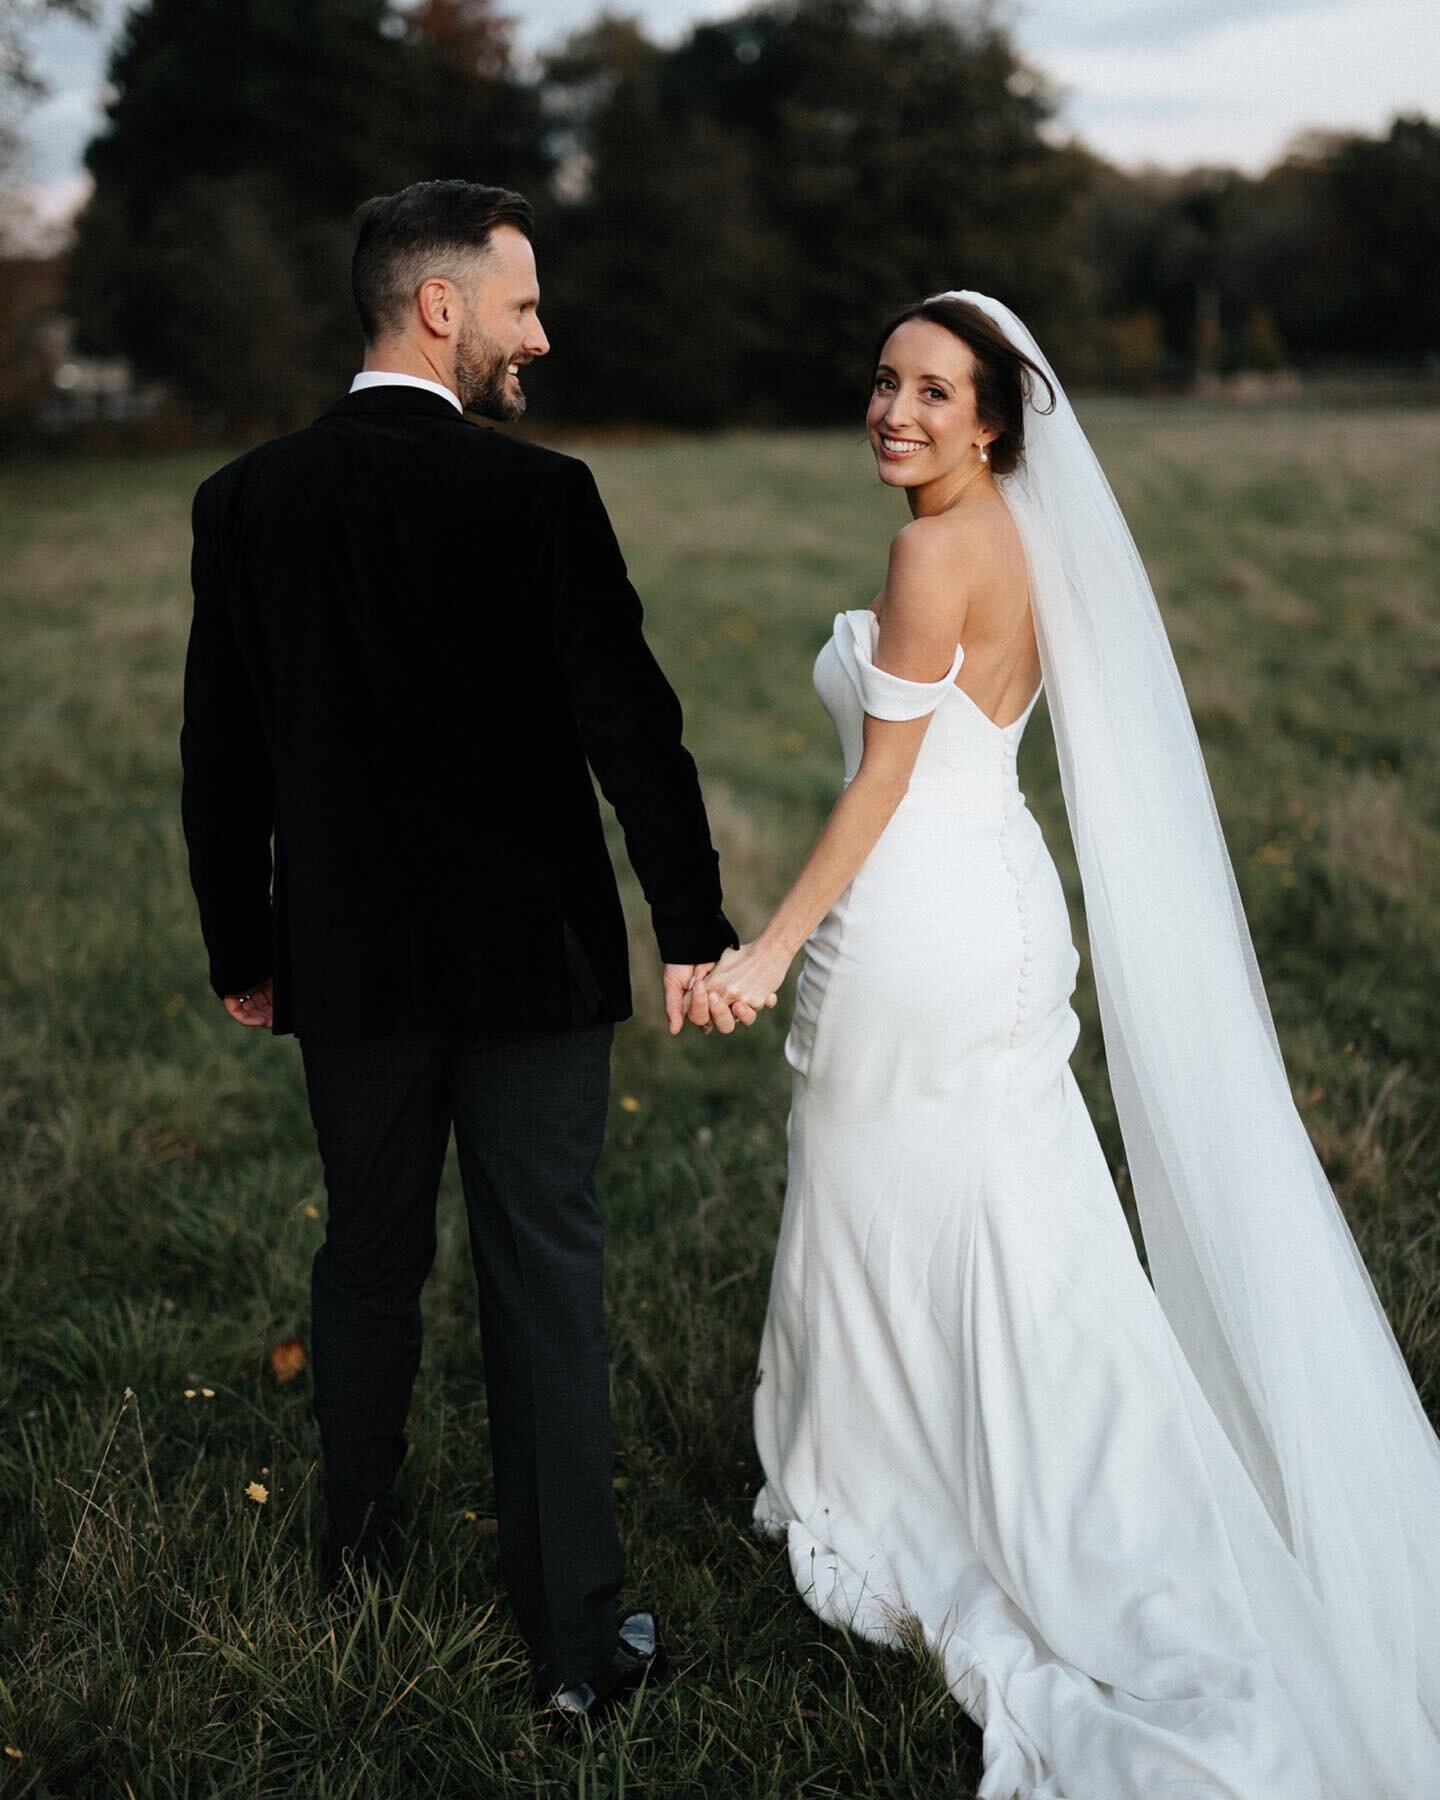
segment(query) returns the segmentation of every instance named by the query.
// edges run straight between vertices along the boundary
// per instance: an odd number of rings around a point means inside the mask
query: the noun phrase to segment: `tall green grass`
[[[268,1350],[307,1329],[307,1279],[324,1206],[295,1045],[232,1027],[206,990],[176,815],[178,676],[187,624],[188,496],[211,462],[186,456],[122,464],[32,463],[0,475],[0,1155],[3,1159],[0,1276],[0,1786],[7,1796],[691,1795],[964,1795],[978,1776],[977,1738],[922,1658],[884,1653],[820,1628],[795,1594],[783,1553],[751,1534],[750,1383],[784,1181],[783,1011],[733,1039],[665,1038],[639,898],[628,878],[641,1014],[618,1035],[613,1125],[603,1173],[621,1514],[635,1598],[657,1604],[673,1642],[679,1678],[589,1740],[551,1734],[537,1718],[496,1578],[483,1382],[458,1185],[448,1172],[406,1481],[414,1556],[398,1600],[337,1629],[313,1594],[309,1557],[320,1514],[307,1380],[273,1381]],[[1426,412],[1262,413],[1107,404],[1086,416],[1156,580],[1203,739],[1297,1096],[1433,1414],[1440,1410],[1437,896],[1440,531],[1425,474],[1440,449],[1440,417]],[[786,884],[837,790],[837,750],[810,688],[810,665],[837,609],[866,603],[878,587],[896,502],[875,488],[859,434],[586,445],[647,604],[651,638],[685,701],[737,924],[753,931]],[[1026,734],[1021,777],[1077,901],[1043,706]],[[1089,993],[1076,1067],[1125,1188]]]

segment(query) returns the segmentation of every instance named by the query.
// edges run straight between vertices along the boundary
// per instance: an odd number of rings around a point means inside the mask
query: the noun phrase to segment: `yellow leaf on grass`
[[[321,1216],[319,1207],[312,1202],[306,1204],[303,1210],[307,1218],[314,1220],[318,1220]]]
[[[246,1496],[258,1504],[263,1504],[268,1501],[269,1495],[268,1488],[263,1484],[257,1481],[251,1481],[245,1490]]]
[[[641,1101],[633,1095],[627,1095],[621,1097],[619,1104],[621,1109],[628,1113],[637,1113],[641,1108]]]
[[[23,1752],[16,1747],[8,1744],[4,1746],[4,1752],[7,1757],[16,1760],[21,1760],[23,1757]]]
[[[271,1349],[269,1358],[272,1372],[276,1381],[281,1384],[291,1381],[306,1368],[307,1356],[302,1340],[296,1337],[276,1345]]]

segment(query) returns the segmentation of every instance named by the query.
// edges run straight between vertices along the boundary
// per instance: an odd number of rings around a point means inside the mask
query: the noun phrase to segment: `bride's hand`
[[[711,971],[692,985],[688,1018],[705,1029],[712,1025],[725,1034],[732,1032],[736,1023],[752,1025],[759,1011],[776,1006],[778,990],[789,967],[790,957],[758,940],[737,950],[728,948]]]

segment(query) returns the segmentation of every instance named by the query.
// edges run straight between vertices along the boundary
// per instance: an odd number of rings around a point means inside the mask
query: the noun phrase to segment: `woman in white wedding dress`
[[[959,1702],[984,1728],[983,1800],[1431,1800],[1440,1794],[1440,1452],[1346,1226],[1294,1111],[1187,708],[1142,565],[1054,373],[1013,313],[982,295],[952,293],[908,310],[883,339],[867,423],[881,481],[904,490],[914,518],[895,538],[878,607],[839,613],[814,675],[844,752],[845,790],[800,875],[765,930],[696,985],[691,1016],[729,1028],[769,1002],[804,945],[786,1056],[793,1071],[789,1181],[759,1362],[754,1424],[765,1475],[756,1521],[786,1538],[797,1586],[819,1616],[892,1643],[916,1620]],[[1069,1062],[1079,1028],[1070,1003],[1078,962],[1056,869],[1016,782],[1016,753],[1044,675],[1079,861],[1110,1067],[1155,1284],[1145,1278]]]

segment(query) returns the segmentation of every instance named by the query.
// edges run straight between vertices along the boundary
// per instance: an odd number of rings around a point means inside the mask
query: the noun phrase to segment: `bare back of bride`
[[[963,293],[910,308],[881,341],[868,424],[881,479],[906,491],[914,518],[896,538],[878,607],[840,612],[815,666],[815,688],[839,735],[846,786],[815,850],[764,933],[720,962],[705,984],[710,1007],[761,1006],[804,946],[786,1055],[793,1072],[789,1180],[757,1375],[758,1524],[786,1540],[797,1587],[821,1618],[897,1644],[917,1625],[985,1739],[981,1800],[1413,1800],[1440,1791],[1439,1452],[1357,1252],[1295,1116],[1190,720],[1142,567],[1058,382],[1020,323],[995,301]],[[1142,1269],[1069,1060],[1080,1028],[1070,1003],[1079,963],[1057,870],[1017,782],[1016,755],[1044,675],[1081,869],[1111,1070],[1155,1282]]]

